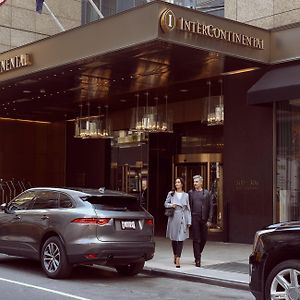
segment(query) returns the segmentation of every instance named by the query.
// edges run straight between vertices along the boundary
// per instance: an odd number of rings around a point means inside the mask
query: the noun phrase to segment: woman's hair
[[[184,192],[184,181],[182,177],[179,177],[175,178],[175,183],[176,181],[176,180],[180,180],[180,181],[182,185],[182,189]],[[174,191],[176,191],[176,188],[174,183]]]

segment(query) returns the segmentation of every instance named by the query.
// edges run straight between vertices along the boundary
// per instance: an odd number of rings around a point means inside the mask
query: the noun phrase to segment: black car
[[[254,296],[259,300],[281,299],[288,300],[300,300],[300,222],[288,222],[271,225],[256,233],[253,248],[253,252],[249,258],[250,284],[250,289]]]

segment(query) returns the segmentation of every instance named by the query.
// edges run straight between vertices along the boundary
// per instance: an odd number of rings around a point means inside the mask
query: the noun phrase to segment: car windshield
[[[113,210],[132,211],[139,211],[143,210],[142,208],[135,197],[129,197],[107,196],[88,196],[81,198],[85,201],[87,201],[92,204],[93,204],[96,209],[107,210]]]

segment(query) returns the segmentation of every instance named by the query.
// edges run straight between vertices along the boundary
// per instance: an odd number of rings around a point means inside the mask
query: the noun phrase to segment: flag
[[[42,12],[44,0],[36,0],[36,11],[41,14]]]
[[[0,6],[6,2],[6,0],[0,0]]]

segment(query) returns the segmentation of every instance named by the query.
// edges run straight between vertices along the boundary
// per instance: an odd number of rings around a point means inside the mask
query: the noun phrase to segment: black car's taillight
[[[145,224],[150,225],[154,225],[154,223],[153,219],[145,219]]]

